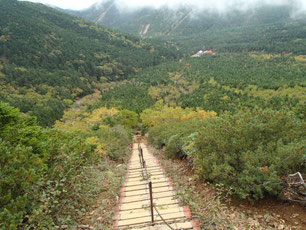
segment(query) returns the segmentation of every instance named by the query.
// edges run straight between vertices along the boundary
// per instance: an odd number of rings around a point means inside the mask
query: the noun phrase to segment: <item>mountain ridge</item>
[[[40,4],[7,0],[0,0],[2,12],[0,16],[0,76],[1,86],[0,99],[16,107],[20,108],[22,112],[28,112],[38,117],[42,125],[50,125],[62,116],[63,109],[75,99],[93,92],[97,85],[105,82],[126,80],[132,74],[146,67],[158,64],[167,59],[175,59],[177,55],[177,50],[169,44],[153,41],[143,40],[134,36],[97,25],[84,19],[66,14]]]
[[[305,14],[293,17],[296,5],[292,4],[280,6],[263,5],[247,10],[232,10],[222,13],[216,11],[195,9],[189,6],[179,6],[175,9],[166,6],[158,8],[143,7],[138,9],[130,10],[121,9],[116,5],[115,0],[110,0],[102,3],[98,3],[87,9],[82,11],[71,11],[70,13],[93,21],[108,27],[117,29],[125,32],[143,37],[155,38],[173,41],[179,44],[187,52],[193,52],[203,47],[220,49],[218,51],[260,51],[265,50],[269,52],[291,52],[303,54],[306,53],[305,49],[300,48],[306,44],[306,30],[304,26],[306,25],[306,18]],[[241,40],[250,41],[250,50],[243,46],[237,46],[234,40]],[[266,38],[265,44],[261,39]],[[296,41],[301,38],[304,41]],[[220,37],[225,37],[221,41]]]

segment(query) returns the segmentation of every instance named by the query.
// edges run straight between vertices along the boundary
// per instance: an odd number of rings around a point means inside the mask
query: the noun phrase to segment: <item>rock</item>
[[[88,225],[79,225],[78,228],[85,229],[93,229],[93,227],[91,227]]]
[[[68,225],[63,225],[62,224],[61,229],[67,229],[68,227]]]
[[[279,225],[278,228],[278,230],[282,230],[286,228],[285,227],[284,225]]]
[[[250,219],[252,220],[248,219],[248,223],[249,222],[251,226],[255,227],[259,227],[260,225],[259,221],[255,220]]]
[[[285,223],[285,220],[281,219],[280,220],[281,223]]]
[[[266,219],[267,224],[268,223],[273,222],[273,220],[274,220],[272,216],[269,215]]]

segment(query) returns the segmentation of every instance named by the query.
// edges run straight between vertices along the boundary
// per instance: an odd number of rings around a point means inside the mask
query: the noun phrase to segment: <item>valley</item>
[[[126,223],[141,218],[123,211],[126,218],[120,218],[120,201],[125,199],[121,189],[129,174],[129,160],[138,165],[136,143],[141,142],[149,162],[162,168],[163,177],[168,180],[172,199],[178,201],[178,216],[183,218],[186,229],[198,229],[190,225],[193,221],[199,223],[202,229],[305,229],[306,175],[305,135],[306,125],[306,17],[304,13],[295,14],[295,1],[282,5],[264,4],[244,10],[230,9],[225,12],[194,8],[190,5],[151,7],[139,7],[133,10],[122,10],[114,0],[101,2],[81,11],[65,10],[25,1],[0,0],[0,65],[0,229],[116,229],[116,219]],[[155,228],[170,229],[155,212],[159,223],[155,227],[122,225],[122,229]],[[172,221],[170,227],[179,224],[168,210],[162,210]],[[148,207],[141,207],[142,211],[149,221]],[[191,216],[182,211],[183,205],[190,208]],[[135,181],[141,182],[147,179],[140,173]],[[194,56],[199,50],[208,51]]]

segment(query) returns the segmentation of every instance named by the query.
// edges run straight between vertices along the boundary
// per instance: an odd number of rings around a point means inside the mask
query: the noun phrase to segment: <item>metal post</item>
[[[140,153],[139,154],[139,158],[141,166],[143,163],[142,164],[142,159]]]
[[[143,149],[141,147],[140,152],[142,160],[143,163],[144,160],[143,153]]]
[[[152,187],[152,183],[150,180],[149,185],[150,199],[151,216],[152,225],[154,225],[154,213],[153,194]]]
[[[140,146],[139,151],[139,156],[141,165],[143,165],[143,161],[144,161],[142,148]]]
[[[142,168],[143,166],[142,171],[143,179],[149,180],[148,179],[148,178],[146,174],[146,163],[144,160],[143,163]]]

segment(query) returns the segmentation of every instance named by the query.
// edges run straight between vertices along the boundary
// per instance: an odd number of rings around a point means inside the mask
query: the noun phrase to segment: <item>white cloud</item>
[[[224,11],[230,7],[235,7],[239,9],[246,9],[251,8],[259,4],[263,4],[280,5],[287,4],[290,2],[296,2],[298,10],[306,10],[306,0],[116,0],[118,5],[121,9],[126,8],[133,9],[146,6],[149,6],[157,8],[166,5],[172,7],[176,7],[185,4],[195,6],[199,9],[217,9],[220,11]],[[107,0],[28,0],[34,2],[39,2],[59,7],[66,9],[71,9],[78,10],[87,8],[97,2],[103,2]]]
[[[84,9],[89,7],[98,1],[99,0],[27,0],[27,1],[43,3],[44,4],[52,6],[56,6],[64,9],[68,9],[79,10]]]
[[[172,7],[177,7],[183,4],[186,5],[196,6],[197,8],[212,9],[217,9],[223,11],[230,7],[234,7],[238,8],[243,9],[251,8],[259,4],[260,4],[283,5],[293,1],[291,0],[116,0],[118,5],[122,8],[122,7],[131,8],[135,8],[147,6],[158,8],[166,5]],[[306,0],[292,0],[297,1],[303,2]]]

